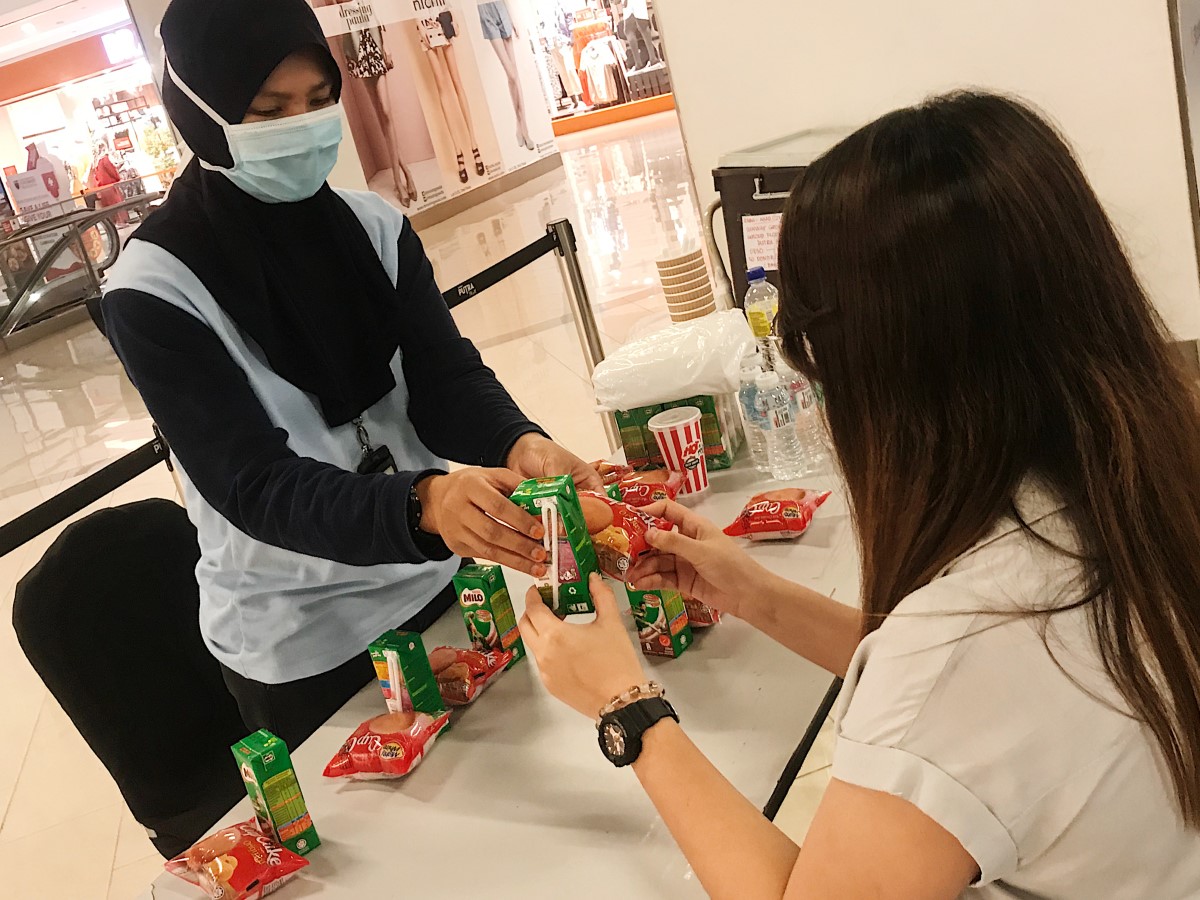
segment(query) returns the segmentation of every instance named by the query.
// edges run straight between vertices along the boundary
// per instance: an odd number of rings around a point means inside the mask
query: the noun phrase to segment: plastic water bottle
[[[776,288],[766,280],[765,268],[755,267],[747,272],[749,287],[744,300],[744,308],[751,330],[759,345],[766,370],[773,370],[775,358],[771,335],[774,322],[779,306],[779,294]]]
[[[739,390],[739,405],[750,454],[756,470],[765,473],[770,473],[763,416],[759,412],[756,404],[758,392],[756,384],[757,377],[762,371],[760,366],[756,362],[741,369],[741,386]]]
[[[801,445],[805,474],[810,474],[824,470],[829,462],[821,423],[817,398],[812,386],[805,377],[789,367],[782,355],[778,354],[776,358],[776,372],[787,389],[793,402],[793,414],[796,424],[796,429]]]
[[[767,452],[770,472],[773,478],[784,481],[796,479],[806,474],[802,448],[792,413],[792,401],[778,374],[772,371],[760,373],[756,378],[756,407],[763,419],[763,432],[766,438]]]

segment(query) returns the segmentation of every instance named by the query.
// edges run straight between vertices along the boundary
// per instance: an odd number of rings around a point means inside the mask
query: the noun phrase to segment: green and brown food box
[[[544,601],[559,618],[572,614],[593,613],[594,609],[588,585],[589,576],[598,570],[598,563],[573,479],[570,475],[526,480],[518,487],[510,499],[535,518],[541,519],[543,506],[557,511],[560,523],[559,527],[558,556],[559,594],[557,606],[553,600],[551,584],[539,584],[538,589]]]
[[[267,730],[262,729],[233,745],[231,749],[236,760],[261,829],[264,833],[274,835],[281,845],[303,856],[321,844],[296,777],[285,742]]]
[[[474,564],[460,569],[453,579],[459,602],[460,609],[473,649],[483,652],[493,651],[513,651],[513,660],[509,664],[508,669],[527,654],[521,637],[501,566]]]
[[[651,405],[628,410],[623,410],[613,413],[621,438],[627,464],[636,469],[643,469],[655,467],[661,468],[665,463],[654,436],[647,427],[648,420],[665,408],[661,405]]]
[[[368,648],[384,697],[391,712],[412,711],[428,713],[435,716],[444,711],[445,707],[420,634],[411,632],[388,631],[372,642]],[[389,659],[395,667],[397,682],[393,683]]]
[[[675,590],[639,591],[626,584],[626,590],[630,606],[633,612],[638,632],[639,642],[644,655],[676,658],[692,645],[693,635],[682,595]]]

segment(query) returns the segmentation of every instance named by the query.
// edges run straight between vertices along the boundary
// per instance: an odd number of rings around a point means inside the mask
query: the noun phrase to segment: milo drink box
[[[614,415],[622,442],[627,464],[636,469],[641,469],[664,466],[664,460],[653,435],[647,427],[648,421],[665,408],[661,405],[654,405],[618,411]]]
[[[507,669],[526,655],[502,569],[499,565],[485,565],[475,564],[463,568],[454,576],[453,581],[459,600],[460,609],[473,649],[483,652],[512,650],[514,656]]]
[[[539,585],[538,589],[544,601],[560,619],[567,615],[595,612],[588,585],[589,576],[598,570],[597,560],[572,476],[565,476],[531,479],[518,486],[511,499],[535,518],[543,519],[543,509],[550,509],[550,516],[557,514],[558,542],[546,564],[551,568],[554,555],[558,558],[557,574],[558,596],[554,597],[554,580]]]
[[[415,711],[435,715],[444,711],[445,707],[420,634],[410,632],[388,631],[370,644],[368,649],[382,690],[390,712]]]
[[[693,635],[682,595],[675,590],[639,591],[626,584],[627,595],[634,616],[643,653],[652,656],[677,657],[693,643]]]
[[[283,741],[264,728],[233,745],[231,749],[243,779],[260,828],[265,834],[274,835],[281,845],[304,856],[321,844],[292,766],[288,749]]]

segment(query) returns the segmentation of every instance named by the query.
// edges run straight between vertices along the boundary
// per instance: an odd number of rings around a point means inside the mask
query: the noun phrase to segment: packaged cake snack
[[[331,778],[346,777],[363,780],[391,778],[407,775],[421,762],[441,732],[449,725],[450,715],[448,711],[433,714],[410,710],[383,714],[363,722],[337,752],[326,767],[323,774]]]
[[[604,495],[584,491],[580,496],[580,502],[591,538],[600,572],[624,583],[628,571],[639,559],[652,551],[644,536],[651,527],[666,531],[674,527],[670,521],[650,516],[639,509],[621,502],[614,501]]]
[[[473,649],[483,652],[508,651],[513,655],[509,667],[526,655],[526,653],[501,566],[475,564],[460,569],[453,579],[466,629]]]
[[[370,644],[368,649],[388,708],[391,712],[416,711],[434,714],[440,713],[445,709],[420,633],[388,631]]]
[[[165,867],[167,871],[200,888],[213,900],[257,900],[270,894],[295,877],[299,871],[309,864],[305,859],[284,847],[259,829],[255,820],[251,820],[221,829],[200,841],[184,853],[166,862]]]
[[[588,587],[589,576],[598,570],[595,553],[573,479],[568,475],[527,480],[520,484],[510,499],[536,518],[541,518],[544,530],[544,545],[548,555],[546,579],[537,588],[544,601],[560,619],[570,614],[595,612]]]
[[[639,591],[626,584],[627,595],[637,626],[639,643],[644,654],[650,656],[677,657],[692,644],[693,636],[683,598],[679,592],[673,590]]]
[[[271,836],[288,850],[305,855],[317,847],[320,841],[295,774],[286,743],[268,730],[262,729],[233,745],[231,749],[255,811],[260,831]]]
[[[693,629],[713,626],[719,623],[721,616],[720,611],[684,594],[683,600],[689,623]]]
[[[675,500],[683,486],[684,478],[682,474],[664,469],[657,469],[644,472],[633,473],[622,478],[619,484],[622,502],[635,507],[644,507],[660,501]]]
[[[806,531],[816,510],[830,497],[830,491],[816,491],[792,488],[769,491],[755,495],[744,508],[736,520],[723,530],[725,534],[735,537],[747,537],[752,540],[774,540],[796,538]]]
[[[511,664],[514,655],[510,652],[498,651],[483,652],[447,647],[438,647],[429,654],[429,661],[443,700],[449,706],[463,706],[468,704]]]

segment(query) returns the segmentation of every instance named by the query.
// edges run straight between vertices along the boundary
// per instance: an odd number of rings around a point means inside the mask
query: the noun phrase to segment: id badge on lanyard
[[[362,459],[355,472],[361,474],[397,474],[397,468],[393,457],[389,449],[385,444],[376,448],[372,448],[362,417],[359,417],[352,421],[356,429],[356,435],[362,451]]]

